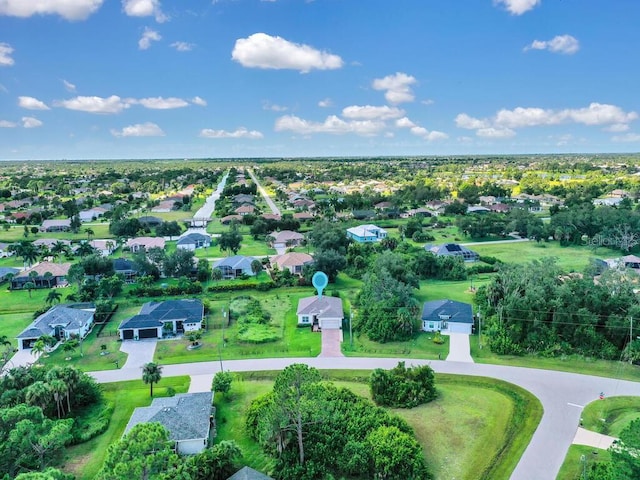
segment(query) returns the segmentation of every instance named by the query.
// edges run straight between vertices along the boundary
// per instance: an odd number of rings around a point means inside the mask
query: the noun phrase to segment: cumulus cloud
[[[613,135],[612,140],[615,142],[640,142],[640,134],[634,133],[628,133],[624,135],[614,136]]]
[[[322,100],[321,99],[318,103],[318,106],[322,108],[326,108],[332,106],[333,104],[332,100],[330,98],[326,98]]]
[[[494,5],[502,5],[507,11],[513,15],[521,15],[534,8],[541,3],[541,0],[494,0]]]
[[[49,14],[58,15],[70,21],[81,20],[85,19],[101,7],[103,0],[0,0],[0,15],[12,16],[25,18],[35,15],[45,15]]]
[[[274,104],[268,101],[264,101],[263,100],[262,105],[263,110],[265,110],[277,112],[283,112],[288,110],[288,107],[276,104]]]
[[[0,43],[0,66],[12,66],[15,62],[11,55],[14,51],[13,47],[6,43]]]
[[[557,53],[569,55],[575,54],[580,49],[579,41],[574,37],[568,34],[554,37],[553,39],[547,41],[535,40],[529,45],[524,48],[524,51],[532,50],[547,50],[553,53]]]
[[[373,79],[372,88],[376,90],[381,90],[385,91],[385,97],[387,101],[393,104],[412,102],[415,98],[411,88],[417,81],[414,77],[398,71],[396,74],[391,75],[378,79]]]
[[[205,138],[212,138],[216,139],[225,138],[235,138],[258,139],[262,139],[264,135],[260,132],[255,130],[250,131],[244,127],[240,127],[234,131],[230,131],[209,129],[201,129],[199,136]]]
[[[364,106],[349,106],[344,108],[342,112],[343,117],[351,119],[385,120],[388,119],[399,118],[405,114],[404,110],[395,107],[383,106],[375,106],[368,105]]]
[[[150,48],[152,42],[161,40],[161,35],[156,31],[146,26],[145,29],[138,43],[139,49],[144,50]]]
[[[36,118],[32,117],[22,117],[22,126],[25,128],[35,128],[39,127],[43,125],[43,122],[42,122]]]
[[[195,97],[191,99],[191,101],[194,105],[202,106],[206,106],[207,105],[207,101],[202,98],[198,96]]]
[[[14,122],[13,122],[5,120],[0,120],[0,128],[14,128],[18,125]]]
[[[418,126],[414,126],[410,128],[410,132],[414,135],[422,138],[430,142],[433,141],[448,139],[448,135],[446,133],[438,131],[428,131],[426,128]]]
[[[116,95],[112,95],[112,96],[105,98],[94,96],[79,96],[72,99],[56,102],[55,105],[71,110],[100,114],[116,114],[129,107],[132,102],[131,100],[123,99]]]
[[[157,124],[150,122],[146,122],[146,123],[130,125],[125,127],[121,130],[111,129],[111,135],[118,137],[154,137],[165,136],[164,132]]]
[[[138,17],[154,16],[158,23],[162,23],[168,20],[170,18],[162,12],[159,0],[123,0],[122,3],[124,12],[129,16]]]
[[[76,85],[68,81],[63,79],[62,81],[66,90],[70,92],[75,92],[76,90]]]
[[[180,52],[184,52],[191,51],[195,45],[195,44],[182,41],[177,41],[170,44],[171,47]]]
[[[27,96],[18,96],[18,105],[22,108],[33,110],[49,110],[49,107],[43,102],[33,97]]]
[[[308,45],[294,43],[278,36],[273,36],[263,33],[256,33],[248,37],[236,40],[232,55],[232,59],[245,67],[267,69],[291,69],[306,73],[314,69],[323,70],[340,69],[343,65],[343,60],[337,55],[322,51]]]
[[[346,121],[334,115],[327,117],[324,122],[314,122],[302,119],[294,115],[287,115],[277,119],[275,125],[275,131],[291,131],[298,134],[307,135],[315,133],[341,134],[354,133],[358,135],[367,136],[375,135],[382,131],[385,127],[385,123],[380,121],[366,120],[356,120]]]
[[[528,127],[560,125],[558,124],[575,123],[590,126],[605,126],[610,131],[621,132],[628,129],[628,124],[638,118],[638,114],[632,111],[626,112],[618,106],[594,102],[583,108],[555,110],[532,107],[518,107],[512,110],[503,109],[497,112],[493,118],[479,119],[470,116],[465,113],[459,114],[455,119],[456,125],[460,128],[475,130],[478,136],[501,138],[515,136],[514,129]]]
[[[180,108],[185,107],[190,105],[186,100],[180,98],[172,97],[165,98],[161,97],[151,97],[140,99],[135,101],[135,103],[138,103],[146,108],[151,109],[163,110],[170,109]]]
[[[411,128],[416,126],[415,123],[408,118],[407,117],[403,117],[396,120],[395,125],[399,128]]]

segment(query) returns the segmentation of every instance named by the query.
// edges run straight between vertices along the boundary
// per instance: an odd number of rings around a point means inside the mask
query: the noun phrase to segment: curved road
[[[598,398],[601,391],[607,396],[631,395],[640,397],[640,383],[607,378],[553,371],[485,364],[405,359],[371,358],[315,358],[292,358],[237,360],[223,362],[225,370],[238,371],[280,370],[293,363],[304,363],[320,369],[359,369],[392,368],[400,361],[415,365],[429,364],[437,373],[461,374],[496,378],[521,386],[536,396],[543,405],[544,413],[536,432],[510,478],[516,480],[554,480],[557,475],[575,435],[583,406]],[[220,370],[220,361],[163,366],[163,376],[167,377],[180,375],[207,376],[208,385],[213,375]],[[132,368],[89,373],[99,382],[104,383],[142,378],[140,369]]]

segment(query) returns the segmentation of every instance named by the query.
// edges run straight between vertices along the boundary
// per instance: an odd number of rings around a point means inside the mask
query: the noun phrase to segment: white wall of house
[[[196,322],[194,323],[183,323],[183,327],[185,332],[197,331],[201,329],[201,322]]]
[[[197,439],[180,441],[176,442],[176,445],[178,453],[184,455],[189,455],[198,454],[206,448],[207,444],[207,439],[201,439]]]
[[[85,338],[94,322],[94,316],[92,316],[83,326],[77,329],[70,330],[66,329],[64,331],[64,335],[67,340],[73,335],[77,335],[81,338]]]
[[[423,320],[423,326],[422,330],[428,332],[441,331],[443,330],[443,326],[441,321],[429,321]]]

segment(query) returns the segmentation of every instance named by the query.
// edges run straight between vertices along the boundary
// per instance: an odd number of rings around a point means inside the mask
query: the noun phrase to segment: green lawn
[[[623,396],[619,397],[611,397],[592,402],[584,408],[582,416],[582,424],[584,428],[607,435],[615,437],[619,437],[621,431],[626,427],[634,420],[640,418],[640,397],[634,397]]]
[[[93,237],[97,239],[110,238],[114,238],[109,232],[109,222],[93,223],[82,225],[77,233],[67,232],[54,232],[50,233],[44,232],[40,232],[36,234],[31,234],[27,237],[24,237],[24,225],[13,226],[7,231],[0,229],[0,242],[4,242],[11,243],[23,240],[33,241],[39,239],[51,238],[61,240],[87,240],[86,228],[91,228],[94,232]]]
[[[135,408],[150,405],[149,386],[144,384],[141,380],[106,384],[102,386],[106,402],[113,407],[113,413],[108,428],[105,432],[89,441],[69,448],[66,452],[64,462],[64,471],[75,474],[77,480],[91,480],[95,477],[102,465],[108,446],[120,438]],[[167,388],[172,387],[176,393],[184,393],[188,391],[190,380],[187,376],[162,379],[154,389],[154,397],[167,396]]]
[[[579,445],[571,445],[566,456],[563,464],[555,480],[581,480],[586,477],[583,476],[586,464],[588,473],[588,467],[595,462],[606,462],[610,461],[610,455],[608,451],[587,446]],[[593,477],[587,477],[591,479]]]
[[[30,324],[33,320],[33,314],[27,312],[19,313],[0,314],[0,336],[6,336],[9,341],[11,341],[13,347],[17,349],[17,343],[16,336]]]
[[[424,449],[426,459],[436,479],[508,479],[530,439],[541,417],[542,409],[538,401],[525,391],[501,381],[483,378],[447,375],[437,375],[438,399],[431,403],[410,410],[400,409],[393,411],[408,421]],[[272,461],[255,442],[246,436],[244,427],[245,413],[252,399],[270,389],[273,382],[268,380],[269,372],[264,372],[264,378],[260,377],[260,371],[248,374],[239,374],[233,384],[228,397],[216,396],[217,441],[232,439],[239,443],[243,451],[246,464],[264,472],[270,472]],[[322,371],[323,376],[341,387],[346,387],[358,394],[369,398],[368,371],[348,372],[334,372]]]

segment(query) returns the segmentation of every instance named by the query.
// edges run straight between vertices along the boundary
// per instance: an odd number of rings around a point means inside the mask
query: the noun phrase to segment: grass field
[[[23,240],[31,241],[39,239],[49,238],[63,240],[87,240],[86,228],[91,228],[94,233],[93,237],[97,239],[114,238],[109,232],[109,222],[92,222],[83,224],[77,233],[67,232],[54,232],[50,233],[44,232],[40,232],[36,234],[31,234],[27,237],[24,237],[24,225],[13,226],[7,231],[0,228],[0,242],[4,242],[11,243]]]
[[[410,410],[400,409],[393,411],[408,421],[424,449],[427,462],[438,480],[453,479],[508,479],[529,441],[541,416],[542,410],[538,401],[525,391],[500,381],[473,377],[438,375],[436,379],[439,396],[434,402]],[[272,461],[255,442],[246,436],[244,428],[244,414],[252,399],[270,390],[272,383],[268,378],[268,372],[262,377],[257,373],[237,375],[228,397],[216,396],[218,440],[234,439],[241,445],[246,464],[261,471],[270,472]],[[341,387],[349,388],[357,394],[369,398],[369,389],[366,381],[370,373],[366,371],[350,372],[331,372],[323,371],[322,375]]]
[[[584,428],[607,435],[615,437],[619,437],[621,431],[626,427],[634,420],[640,418],[640,397],[620,396],[622,397],[611,397],[592,402],[585,407],[582,414],[582,424]]]
[[[12,347],[15,348],[18,346],[16,336],[31,323],[33,319],[33,315],[27,312],[22,313],[12,313],[0,315],[0,337],[5,336],[12,343]]]
[[[103,433],[89,441],[70,448],[66,451],[64,462],[64,471],[75,474],[77,480],[91,480],[95,478],[103,463],[108,446],[120,439],[134,409],[138,407],[149,406],[152,400],[149,395],[149,386],[144,384],[141,380],[107,384],[102,385],[105,401],[113,407],[113,413],[107,430]],[[183,393],[187,392],[190,380],[188,376],[162,379],[154,388],[154,397],[167,396],[167,388],[171,387],[177,393]]]
[[[592,477],[584,477],[585,465],[588,473],[589,465],[598,462],[606,462],[610,461],[610,455],[608,451],[587,446],[579,445],[571,445],[560,470],[556,480],[582,480],[585,478],[591,479]]]

